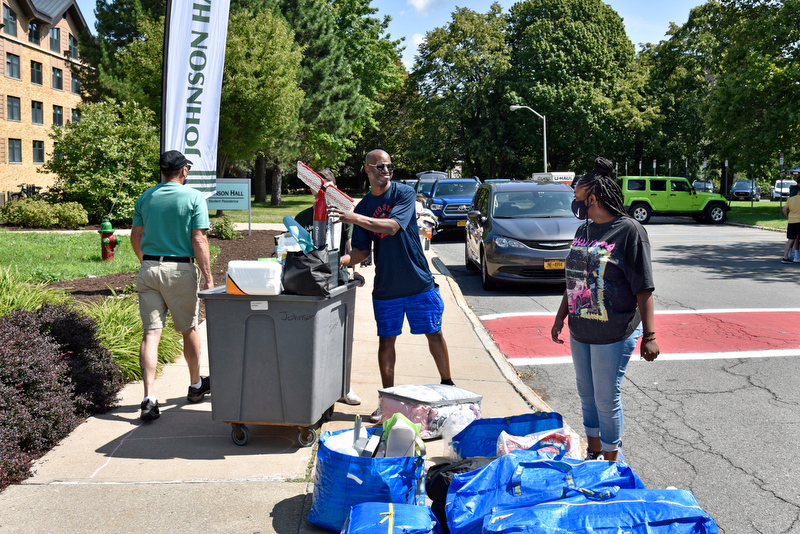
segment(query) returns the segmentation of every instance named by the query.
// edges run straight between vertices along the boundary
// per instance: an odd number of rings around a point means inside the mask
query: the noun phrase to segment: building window
[[[17,37],[17,19],[16,14],[9,6],[5,5],[3,7],[3,14],[4,32],[9,35]]]
[[[40,28],[39,24],[35,22],[31,22],[29,25],[28,36],[28,41],[38,46],[40,44],[41,36]]]
[[[32,123],[35,124],[43,124],[43,103],[36,101],[32,101],[31,109]]]
[[[78,59],[78,42],[76,38],[71,34],[69,34],[69,57],[74,59]]]
[[[49,32],[50,40],[50,50],[56,52],[60,52],[60,29],[56,27],[52,27]]]
[[[43,72],[42,63],[34,61],[31,61],[31,83],[39,85],[43,85]]]
[[[71,112],[71,119],[72,123],[78,123],[80,120],[80,115],[78,109],[72,109]]]
[[[7,96],[7,116],[8,120],[21,121],[20,98],[11,96]]]
[[[63,106],[53,105],[53,125],[63,126]]]
[[[8,139],[8,161],[11,163],[22,163],[21,139]]]
[[[63,75],[62,70],[57,68],[52,68],[52,88],[54,89],[63,90]]]
[[[71,89],[72,93],[76,94],[80,94],[80,82],[77,77],[73,75],[71,78]]]
[[[37,141],[33,141],[32,151],[33,159],[33,163],[44,163],[44,141]]]
[[[6,75],[11,78],[20,79],[20,58],[18,55],[7,53]]]

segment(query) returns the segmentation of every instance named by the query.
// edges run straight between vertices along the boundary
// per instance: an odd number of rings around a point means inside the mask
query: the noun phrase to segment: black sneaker
[[[210,377],[201,377],[201,385],[198,389],[192,386],[189,386],[188,390],[187,401],[194,403],[199,402],[203,399],[206,394],[210,394]]]
[[[793,263],[793,261],[791,258],[785,257],[783,259],[782,257],[781,263],[788,264]]]
[[[604,458],[603,451],[589,451],[587,448],[586,455],[586,459],[589,460],[603,460]]]
[[[140,408],[141,410],[140,419],[144,421],[148,421],[156,419],[160,417],[158,402],[154,402],[148,399],[142,401]]]

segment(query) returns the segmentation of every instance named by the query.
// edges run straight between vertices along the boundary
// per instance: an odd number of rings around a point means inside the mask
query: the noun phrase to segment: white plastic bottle
[[[389,431],[386,441],[385,457],[415,456],[415,447],[416,429],[402,419],[398,419]]]

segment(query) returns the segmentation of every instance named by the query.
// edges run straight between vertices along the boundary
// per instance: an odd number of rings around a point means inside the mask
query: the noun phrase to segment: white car
[[[771,188],[770,199],[773,201],[777,201],[782,198],[785,200],[789,198],[790,194],[790,190],[792,186],[797,186],[797,182],[794,180],[777,180]]]

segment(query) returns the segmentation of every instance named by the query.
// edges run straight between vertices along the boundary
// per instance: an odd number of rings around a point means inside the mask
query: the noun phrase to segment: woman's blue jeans
[[[618,449],[621,439],[623,424],[623,412],[621,400],[621,386],[628,363],[639,338],[642,334],[641,323],[628,338],[612,344],[584,344],[571,337],[570,342],[572,356],[576,377],[577,386],[582,408],[584,429],[587,437],[600,437],[602,449],[606,451],[614,451]]]

